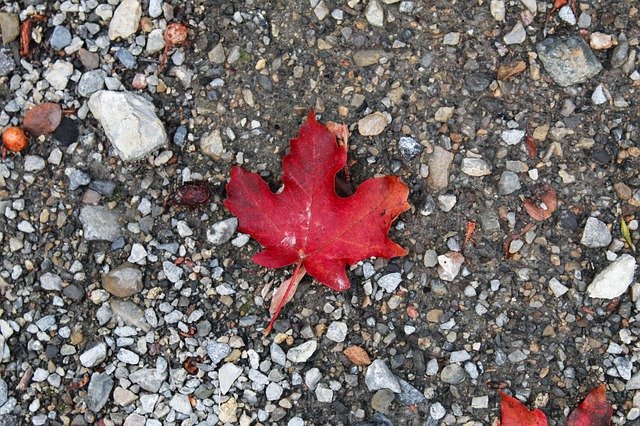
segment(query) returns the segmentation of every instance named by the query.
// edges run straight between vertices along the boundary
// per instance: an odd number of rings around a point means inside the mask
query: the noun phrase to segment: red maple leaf
[[[501,399],[501,426],[547,426],[548,424],[546,416],[540,409],[528,410],[525,405],[515,398],[508,395],[500,391]]]
[[[591,391],[572,413],[568,417],[567,426],[609,426],[611,422],[611,418],[613,413],[613,409],[606,399],[606,386],[603,384]]]
[[[320,283],[338,291],[344,291],[350,287],[344,267],[373,256],[387,258],[406,255],[407,251],[390,239],[387,234],[392,223],[398,215],[410,207],[407,201],[409,189],[396,175],[369,179],[359,186],[353,195],[346,198],[338,196],[335,191],[335,175],[346,166],[347,154],[347,143],[338,144],[335,134],[316,121],[315,115],[310,112],[297,137],[290,142],[290,153],[283,158],[283,190],[274,194],[260,176],[237,167],[232,168],[230,180],[226,187],[228,197],[223,203],[239,220],[239,231],[249,234],[265,248],[253,257],[254,262],[265,267],[276,268],[297,264],[292,278],[286,282],[287,289],[279,294],[275,311],[265,333],[269,332],[283,305],[289,299],[302,267]]]

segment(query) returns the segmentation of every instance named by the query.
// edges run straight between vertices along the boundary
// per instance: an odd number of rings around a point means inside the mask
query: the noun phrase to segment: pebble
[[[458,252],[450,252],[443,255],[438,256],[438,275],[442,280],[452,282],[459,273],[461,268],[464,261],[464,256]]]
[[[334,394],[333,390],[329,388],[325,385],[324,384],[320,384],[320,385],[316,387],[315,392],[318,402],[326,403],[330,403],[333,402]]]
[[[41,288],[48,291],[58,291],[62,290],[62,280],[59,276],[49,272],[42,274],[39,280]]]
[[[310,340],[298,346],[292,348],[287,351],[287,359],[295,363],[304,363],[314,354],[318,347],[318,342],[314,340]]]
[[[437,109],[434,115],[434,119],[438,122],[446,122],[452,117],[454,112],[454,108],[452,107],[441,107]]]
[[[477,177],[486,176],[491,174],[491,167],[487,162],[482,159],[476,158],[463,158],[461,166],[461,170],[466,174],[473,177]]]
[[[222,64],[224,63],[226,58],[225,53],[224,47],[222,43],[218,43],[213,49],[209,51],[208,56],[209,61],[214,64]]]
[[[518,21],[510,32],[506,34],[503,38],[505,44],[509,45],[516,44],[520,44],[524,42],[526,38],[526,32],[524,27],[521,22]]]
[[[310,390],[314,390],[322,378],[322,374],[318,368],[314,367],[309,370],[305,373],[304,380],[305,384]]]
[[[65,174],[69,179],[69,190],[73,191],[77,189],[82,186],[88,185],[91,181],[90,176],[86,173],[82,171],[72,167],[65,169]]]
[[[189,416],[193,410],[188,396],[178,393],[176,393],[169,402],[169,405],[171,408],[179,413]]]
[[[384,413],[388,413],[390,407],[392,403],[395,398],[395,394],[391,391],[387,389],[378,389],[374,394],[371,401],[371,407],[376,411]]]
[[[211,360],[214,367],[231,353],[231,347],[225,343],[212,342],[206,345],[206,350],[207,354]]]
[[[214,159],[220,159],[224,152],[224,148],[222,140],[221,133],[219,129],[215,129],[215,130],[203,136],[200,141],[200,149],[202,153]]]
[[[443,418],[446,414],[446,410],[442,405],[441,403],[437,402],[433,404],[432,404],[429,409],[429,416],[435,420],[439,420]]]
[[[596,88],[592,94],[591,98],[592,102],[596,105],[600,105],[606,103],[607,101],[607,97],[605,93],[605,89],[606,90],[602,84],[599,84]]]
[[[148,10],[149,14],[152,18],[158,18],[163,12],[162,8],[163,4],[163,0],[150,0],[149,2],[149,6]]]
[[[521,188],[521,185],[519,177],[516,173],[507,170],[503,172],[498,183],[498,191],[500,195],[509,195],[517,191]]]
[[[358,129],[359,133],[363,136],[374,136],[378,135],[383,132],[386,127],[389,123],[386,115],[380,112],[375,112],[364,117],[358,121]]]
[[[139,0],[123,0],[116,9],[109,23],[108,36],[110,40],[115,40],[119,38],[125,39],[134,34],[138,30],[140,19],[142,15],[142,9]]]
[[[55,50],[60,50],[66,47],[70,44],[72,40],[72,36],[70,31],[66,27],[62,26],[55,26],[54,30],[50,39],[50,43],[51,47]]]
[[[20,20],[18,15],[14,13],[9,13],[0,11],[0,32],[2,35],[2,44],[7,45],[17,39],[20,31]]]
[[[124,48],[121,48],[116,51],[115,56],[124,67],[128,69],[133,69],[136,65],[136,59],[129,50]]]
[[[425,267],[430,268],[435,267],[438,263],[438,256],[436,251],[432,249],[426,251],[423,260]]]
[[[570,6],[568,5],[564,5],[566,6],[561,7],[559,11],[558,12],[558,17],[563,21],[570,25],[576,25],[577,21],[575,16]]]
[[[125,263],[103,275],[102,280],[102,284],[103,288],[113,295],[118,297],[125,298],[129,297],[142,291],[143,287],[143,275],[140,269],[129,263]]]
[[[145,318],[144,312],[136,305],[130,301],[112,298],[109,302],[113,312],[113,316],[130,326],[139,328],[145,332],[151,329]]]
[[[612,263],[596,275],[587,289],[588,295],[593,298],[612,299],[621,295],[626,291],[633,281],[636,267],[636,261],[634,257],[628,254],[623,254]]]
[[[562,87],[566,87],[575,84],[584,83],[600,72],[603,68],[587,44],[578,36],[570,36],[566,37],[550,37],[537,44],[536,49],[546,71],[555,82]]]
[[[454,46],[458,45],[460,42],[461,34],[458,32],[452,32],[445,34],[443,38],[443,45],[447,45]]]
[[[605,223],[594,217],[588,217],[581,239],[581,244],[587,247],[593,248],[606,247],[611,243],[612,239],[611,232]]]
[[[283,393],[283,389],[282,386],[277,383],[273,382],[271,382],[267,387],[265,392],[265,396],[266,396],[268,401],[274,401],[279,400]],[[317,389],[316,389],[316,395],[317,393]]]
[[[121,347],[117,354],[117,358],[118,360],[127,364],[133,365],[137,365],[139,363],[140,359],[139,355],[132,351]]]
[[[613,46],[613,38],[611,35],[599,32],[592,32],[589,37],[589,44],[592,49],[599,50],[604,50],[608,49]]]
[[[212,225],[207,231],[207,240],[212,244],[216,246],[224,244],[228,242],[232,238],[236,231],[238,224],[237,218],[233,217],[218,222]]]
[[[466,377],[465,371],[460,365],[456,364],[452,364],[445,366],[441,372],[440,377],[443,382],[450,384],[458,384],[464,381]]]
[[[15,62],[11,53],[8,49],[0,48],[0,77],[4,77],[10,73],[15,69]]]
[[[70,63],[63,60],[56,60],[44,73],[44,77],[54,89],[61,91],[65,89],[68,83],[69,79],[72,75],[74,71],[73,64]]]
[[[89,368],[94,367],[99,364],[106,359],[107,355],[107,345],[102,342],[83,352],[80,356],[80,361],[83,366]]]
[[[220,392],[224,395],[229,391],[234,383],[242,373],[243,369],[239,367],[232,363],[226,363],[219,369],[218,376],[219,384],[220,388]]]
[[[83,73],[77,85],[76,89],[79,95],[84,97],[88,97],[99,90],[103,89],[106,76],[106,72],[100,69],[96,69]]]
[[[615,47],[611,55],[610,63],[612,68],[617,68],[622,66],[626,63],[628,58],[632,65],[634,62],[629,53],[629,43],[625,34],[623,32],[618,38],[618,43]],[[633,58],[635,58],[635,49],[633,52]],[[627,70],[623,67],[623,71],[627,72]]]
[[[379,0],[370,0],[366,7],[364,11],[365,17],[369,23],[373,26],[378,27],[384,27],[384,11],[381,4]]]
[[[7,384],[4,380],[0,378],[0,407],[1,407],[7,402],[8,398],[8,388]]]
[[[147,37],[147,42],[145,46],[146,50],[148,54],[153,55],[163,50],[165,46],[164,37],[164,31],[161,29],[153,29]]]
[[[391,59],[394,55],[390,53],[383,50],[373,49],[366,49],[364,50],[359,50],[355,52],[352,57],[355,65],[359,67],[365,67],[378,64],[382,58]]]
[[[438,191],[447,188],[449,183],[449,175],[451,170],[451,166],[454,158],[454,154],[439,146],[435,146],[433,152],[429,158],[428,162],[429,170],[429,175],[427,178],[427,184],[432,191]]]
[[[411,405],[418,404],[425,401],[426,399],[423,393],[421,392],[409,383],[404,380],[399,379],[401,389],[401,393],[398,395],[398,399],[402,404],[407,405]]]
[[[445,194],[438,196],[438,206],[443,212],[447,212],[451,211],[457,202],[457,198],[455,195],[451,194]]]
[[[326,336],[328,339],[338,343],[343,342],[346,338],[348,329],[346,323],[338,321],[333,321],[327,329]]]
[[[556,278],[553,278],[549,280],[549,287],[552,292],[556,298],[558,298],[568,292],[569,288],[560,283]]]
[[[505,4],[504,0],[490,0],[490,12],[495,21],[501,22],[505,20],[506,11]]]
[[[162,361],[158,360],[158,365],[165,368],[154,368],[156,369],[146,368],[138,369],[129,375],[129,380],[139,385],[143,389],[149,392],[157,393],[167,377],[166,366],[166,361]]]
[[[91,411],[95,413],[99,412],[105,405],[109,399],[110,393],[114,386],[114,382],[106,372],[96,372],[92,374],[87,390],[87,408]]]
[[[113,242],[122,236],[122,230],[120,227],[120,214],[116,211],[103,206],[84,206],[80,212],[80,220],[84,234],[84,238],[89,241],[109,241]]]
[[[127,161],[133,161],[143,158],[156,149],[166,144],[167,136],[163,125],[156,115],[154,105],[143,97],[129,92],[120,92],[101,90],[90,96],[89,107],[93,115],[100,123],[104,130],[107,137],[122,160]]]
[[[401,137],[399,140],[398,146],[404,159],[408,161],[415,157],[423,151],[423,148],[421,144],[417,142],[414,138],[408,137]]]
[[[402,281],[402,277],[400,273],[396,272],[394,273],[387,274],[379,278],[377,282],[379,286],[385,290],[386,292],[391,293],[395,291],[398,286]]]
[[[372,362],[365,374],[365,382],[369,390],[372,391],[380,389],[388,389],[396,393],[401,393],[400,383],[397,377],[393,374],[384,361],[377,359]]]
[[[508,145],[515,145],[521,142],[525,135],[525,131],[517,129],[512,129],[510,130],[505,130],[501,132],[501,137],[504,142]]]

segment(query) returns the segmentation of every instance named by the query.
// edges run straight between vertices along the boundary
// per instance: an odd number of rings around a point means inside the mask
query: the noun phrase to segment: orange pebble
[[[28,147],[29,141],[27,136],[23,129],[14,126],[6,129],[2,135],[2,140],[4,147],[8,150],[12,152],[18,153],[23,151]]]

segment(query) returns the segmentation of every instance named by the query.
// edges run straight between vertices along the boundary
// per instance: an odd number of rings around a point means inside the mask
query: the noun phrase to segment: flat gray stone
[[[81,210],[79,218],[83,226],[84,238],[89,241],[100,241],[100,240],[113,242],[123,235],[119,222],[120,216],[117,211],[108,209],[106,206],[99,206],[85,205]]]
[[[316,340],[310,340],[290,349],[287,353],[287,358],[294,363],[303,363],[307,361],[315,352],[317,350],[318,344]]]
[[[456,384],[460,383],[465,380],[466,376],[465,370],[461,366],[457,364],[450,364],[445,366],[441,372],[440,377],[443,382],[450,384]]]
[[[98,344],[87,350],[80,355],[80,361],[83,366],[89,368],[94,367],[99,364],[106,359],[107,355],[107,345],[103,342]]]
[[[76,87],[76,89],[79,95],[84,97],[88,97],[99,90],[103,89],[105,80],[107,76],[105,71],[101,69],[95,69],[90,71],[83,73]]]
[[[595,56],[589,47],[578,35],[566,37],[550,37],[539,43],[536,48],[540,59],[543,64],[545,69],[552,79],[560,86],[565,87],[575,84],[584,83],[599,73],[603,68],[601,64]]]
[[[218,222],[212,225],[207,231],[207,239],[211,244],[215,245],[219,245],[223,244],[227,242],[232,238],[236,231],[238,224],[237,218],[233,217]]]
[[[86,400],[88,409],[93,412],[99,412],[105,405],[108,400],[114,385],[114,382],[108,374],[104,372],[100,373],[97,372],[92,374],[87,390],[87,398]]]
[[[218,376],[219,384],[220,388],[220,392],[224,395],[228,392],[233,384],[238,378],[242,374],[243,368],[239,367],[232,363],[226,363],[219,369]]]
[[[206,348],[207,353],[211,360],[214,367],[221,361],[228,356],[231,352],[231,348],[228,344],[224,343],[212,342],[207,345]]]
[[[393,374],[384,361],[378,359],[373,361],[371,365],[367,369],[365,376],[365,382],[369,390],[372,391],[380,389],[388,389],[396,393],[401,393],[401,387],[398,378]]]
[[[606,224],[595,217],[588,217],[581,239],[581,244],[591,248],[607,247],[611,243],[612,239],[611,233]]]

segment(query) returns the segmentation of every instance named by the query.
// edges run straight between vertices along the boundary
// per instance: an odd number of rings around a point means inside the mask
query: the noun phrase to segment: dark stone
[[[473,92],[481,92],[485,90],[490,84],[493,79],[490,75],[483,73],[473,73],[468,75],[465,79],[465,84],[468,89]]]
[[[563,228],[567,230],[574,231],[578,229],[578,219],[575,213],[569,210],[565,210],[560,213],[560,224]]]
[[[127,49],[121,48],[115,53],[116,58],[119,60],[122,65],[129,69],[131,69],[135,67],[136,63],[136,59]]]
[[[54,137],[60,144],[64,146],[68,146],[78,141],[79,134],[79,130],[75,120],[73,120],[67,117],[63,117],[59,125],[54,133]]]
[[[114,182],[101,180],[96,180],[89,183],[89,188],[98,192],[104,196],[108,197],[112,195],[116,187],[116,185]]]
[[[73,283],[68,286],[64,288],[62,292],[64,296],[76,301],[84,300],[86,294],[85,290],[77,283]]]

